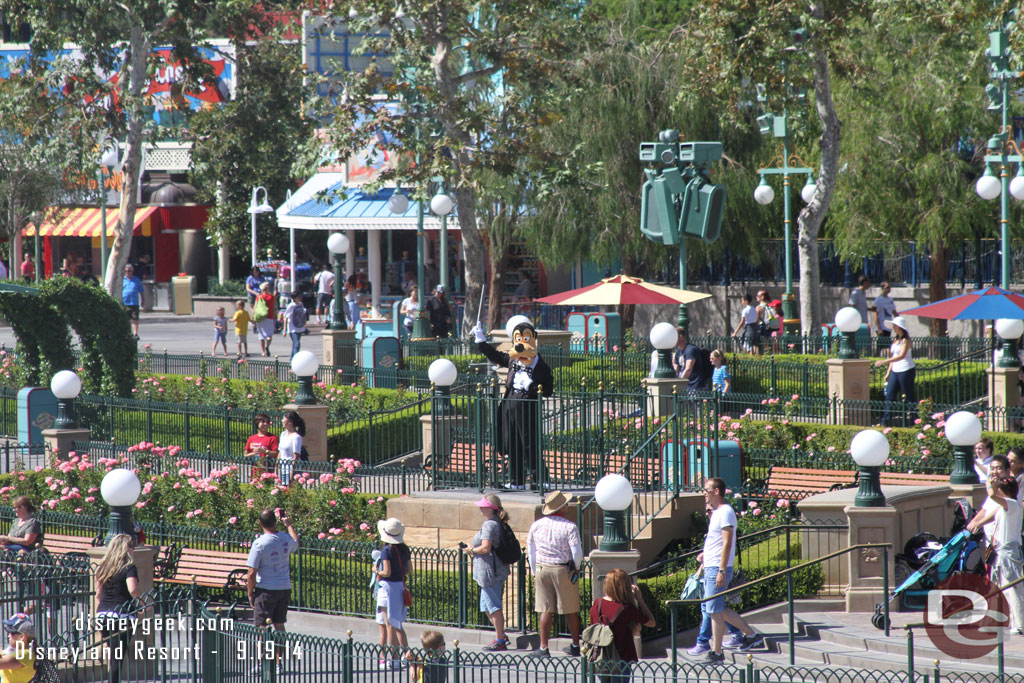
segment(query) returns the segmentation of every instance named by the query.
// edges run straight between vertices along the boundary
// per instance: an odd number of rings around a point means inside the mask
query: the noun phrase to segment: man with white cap
[[[35,674],[34,648],[35,630],[33,622],[27,614],[19,613],[3,621],[4,630],[8,637],[8,645],[0,656],[0,680],[4,683],[29,683]]]
[[[431,335],[438,338],[445,338],[449,336],[451,325],[451,312],[445,296],[445,289],[443,284],[438,284],[434,289],[434,296],[427,300],[425,306],[431,327]]]
[[[528,533],[527,545],[530,568],[535,578],[535,608],[539,615],[539,648],[531,654],[538,657],[549,657],[548,641],[552,623],[555,613],[565,615],[573,643],[563,650],[571,656],[579,656],[580,628],[580,600],[579,589],[575,581],[576,569],[582,566],[583,554],[580,534],[576,524],[566,517],[570,497],[560,491],[555,491],[546,496],[542,511],[543,516],[532,524]]]

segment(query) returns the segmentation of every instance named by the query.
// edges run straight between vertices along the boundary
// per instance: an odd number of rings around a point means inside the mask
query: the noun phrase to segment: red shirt
[[[23,277],[34,277],[35,271],[34,265],[32,261],[24,261],[21,265],[21,273]]]
[[[274,296],[271,294],[261,294],[256,298],[265,300],[268,310],[268,318],[276,318],[276,304]]]
[[[253,446],[261,445],[265,447],[267,451],[276,451],[279,447],[279,437],[272,434],[262,435],[258,433],[249,437],[246,443],[245,450],[246,453],[253,453]]]
[[[609,624],[612,630],[614,643],[622,661],[634,662],[639,660],[635,647],[633,637],[633,623],[643,624],[648,620],[637,608],[631,605],[623,605],[615,601],[602,598],[595,599],[590,611],[590,623],[594,624],[603,622]],[[622,611],[615,617],[621,607]]]

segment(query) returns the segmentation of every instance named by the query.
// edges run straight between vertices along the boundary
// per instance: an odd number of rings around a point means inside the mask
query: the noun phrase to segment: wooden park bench
[[[246,587],[245,580],[247,569],[246,564],[247,554],[205,550],[177,546],[167,557],[177,556],[176,562],[158,569],[156,578],[157,582],[185,585],[194,583],[208,592],[215,591],[222,593],[226,600],[236,591],[244,591]]]
[[[927,474],[892,472],[882,472],[880,475],[880,484],[885,485],[922,486],[932,486],[945,485],[949,484],[949,474]]]
[[[820,493],[852,486],[856,480],[856,472],[851,470],[822,470],[786,467],[776,466],[770,468],[766,485],[766,489],[769,495],[798,500]]]

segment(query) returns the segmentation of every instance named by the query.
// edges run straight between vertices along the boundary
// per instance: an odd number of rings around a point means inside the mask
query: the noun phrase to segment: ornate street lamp
[[[454,207],[454,201],[448,194],[444,193],[442,185],[442,191],[431,199],[430,205],[431,211],[441,219],[440,238],[440,257],[439,261],[440,281],[446,291],[449,291],[448,250],[447,216]]]
[[[439,358],[431,363],[428,369],[428,377],[434,388],[434,396],[433,406],[437,415],[449,415],[451,411],[451,387],[457,379],[458,373],[455,363],[445,358]]]
[[[1020,367],[1021,363],[1017,351],[1017,341],[1024,333],[1024,320],[1016,319],[998,319],[995,323],[995,330],[998,336],[1004,340],[1002,353],[997,362],[998,367]]]
[[[251,216],[251,266],[255,266],[258,260],[257,253],[257,214],[270,213],[274,211],[273,207],[268,203],[268,194],[266,188],[262,186],[253,186],[250,205],[247,211]],[[259,190],[263,190],[264,199],[262,203],[258,202]]]
[[[604,529],[602,539],[599,545],[599,551],[624,552],[630,550],[630,540],[626,534],[625,515],[633,501],[633,488],[629,480],[619,474],[608,474],[597,482],[594,495],[597,502],[604,512]]]
[[[980,440],[982,432],[981,422],[975,414],[965,411],[960,411],[952,414],[945,420],[945,428],[946,436],[953,448],[954,453],[953,462],[953,467],[950,477],[950,484],[979,484],[978,474],[973,466],[972,458],[974,445]]]
[[[671,378],[676,377],[671,360],[671,351],[676,345],[678,341],[678,332],[673,324],[666,322],[662,322],[653,326],[649,335],[650,340],[657,352],[657,364],[654,374],[654,379]]]
[[[836,312],[834,320],[835,324],[842,333],[838,358],[843,359],[855,359],[859,357],[856,347],[855,335],[862,325],[862,319],[860,313],[857,309],[848,306],[840,309]]]
[[[63,370],[56,373],[51,380],[50,387],[51,391],[58,400],[57,418],[54,424],[54,429],[73,429],[77,427],[76,418],[74,412],[74,400],[79,395],[82,385],[80,378],[76,373],[70,370]]]
[[[141,484],[136,474],[131,470],[121,468],[112,470],[105,475],[101,483],[100,492],[103,499],[110,507],[108,531],[105,541],[107,545],[117,534],[126,534],[135,538],[134,526],[132,519],[132,507],[139,499],[141,492]]]
[[[330,235],[327,241],[328,250],[333,254],[334,260],[333,266],[334,274],[334,313],[330,321],[329,330],[346,330],[344,305],[342,300],[343,284],[342,255],[348,252],[350,245],[348,238],[342,233],[338,232]]]
[[[319,366],[319,362],[314,354],[309,351],[300,351],[291,358],[291,370],[298,378],[298,391],[294,399],[295,405],[313,405],[316,401],[312,389],[312,379]]]
[[[851,454],[855,462],[860,466],[859,479],[859,487],[853,504],[857,507],[874,507],[885,506],[886,501],[880,486],[880,468],[888,459],[890,448],[888,441],[884,435],[879,431],[868,429],[857,433],[853,438],[850,446]]]

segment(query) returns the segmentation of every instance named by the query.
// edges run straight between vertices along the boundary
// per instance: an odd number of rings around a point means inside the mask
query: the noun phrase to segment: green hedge
[[[328,430],[328,452],[332,458],[353,458],[367,465],[376,465],[408,452],[419,450],[422,444],[422,431],[419,412],[408,410],[399,413],[373,416],[372,424],[368,418],[362,418]],[[422,414],[429,414],[429,407],[425,405]]]

